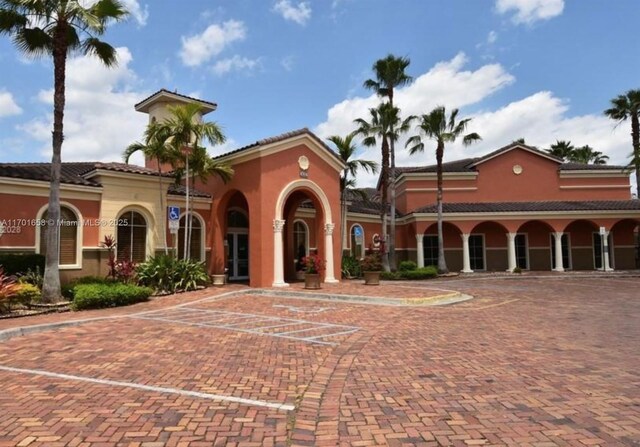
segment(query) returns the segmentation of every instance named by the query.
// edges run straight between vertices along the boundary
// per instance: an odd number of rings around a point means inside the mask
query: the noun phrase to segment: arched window
[[[119,216],[117,230],[117,258],[129,260],[136,262],[144,262],[146,258],[147,227],[147,223],[145,219],[140,213],[133,211],[128,211]]]
[[[231,209],[228,213],[228,219],[227,226],[230,228],[249,228],[249,222],[247,216],[239,210]]]
[[[78,219],[74,211],[67,207],[62,205],[60,209],[60,218],[59,237],[58,241],[59,247],[59,266],[71,265],[75,265],[79,264],[78,255],[78,232],[79,228]],[[46,224],[40,227],[40,253],[46,256],[46,241],[45,237],[48,226],[46,223],[48,220],[48,210],[41,215],[41,220]]]
[[[194,215],[191,215],[191,233],[189,251],[190,255],[190,259],[198,261],[203,261],[203,238],[204,234],[201,220]],[[188,216],[184,215],[180,219],[178,238],[178,258],[182,259],[184,255],[185,229]]]
[[[351,255],[359,259],[364,258],[364,231],[361,225],[352,225],[351,232]]]

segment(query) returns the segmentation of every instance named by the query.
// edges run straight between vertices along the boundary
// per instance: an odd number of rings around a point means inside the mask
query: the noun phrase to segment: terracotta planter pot
[[[364,271],[363,274],[365,282],[365,285],[379,285],[380,283],[380,278],[381,272],[379,271]]]
[[[321,287],[320,278],[320,274],[318,274],[306,273],[304,278],[305,280],[305,289],[320,289]]]

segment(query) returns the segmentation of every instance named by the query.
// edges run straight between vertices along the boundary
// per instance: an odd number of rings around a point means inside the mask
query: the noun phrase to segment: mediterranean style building
[[[465,272],[477,271],[634,269],[638,268],[638,230],[640,222],[640,200],[631,200],[629,174],[623,167],[567,163],[526,144],[513,143],[484,156],[444,163],[444,240],[446,261],[451,270]],[[314,251],[326,261],[325,282],[338,282],[341,277],[341,248],[358,258],[379,245],[381,207],[376,189],[368,189],[370,200],[348,200],[344,241],[340,240],[342,216],[339,177],[344,165],[335,152],[306,128],[256,142],[216,158],[231,165],[236,173],[227,185],[217,178],[197,183],[189,198],[193,205],[191,257],[206,262],[210,273],[227,273],[230,280],[248,281],[251,286],[284,286],[297,279],[298,259]],[[185,186],[175,185],[170,170],[147,159],[144,167],[119,163],[83,162],[62,163],[61,196],[63,226],[60,233],[60,266],[64,281],[82,275],[105,275],[107,253],[100,243],[109,234],[117,239],[117,256],[138,262],[165,251],[165,246],[182,254],[187,213]],[[0,252],[43,253],[43,229],[47,223],[50,167],[49,163],[0,163]],[[436,194],[436,166],[397,168],[397,258],[413,260],[420,266],[437,263]],[[162,89],[135,106],[153,122],[167,118],[169,105],[196,102],[202,106],[203,115],[217,109],[215,104]],[[172,233],[167,226],[167,206],[179,207],[179,229]]]

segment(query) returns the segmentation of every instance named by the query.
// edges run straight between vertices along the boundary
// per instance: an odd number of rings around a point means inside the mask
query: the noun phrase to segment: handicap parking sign
[[[168,219],[171,221],[179,221],[180,211],[179,207],[173,206],[169,206],[168,209]]]

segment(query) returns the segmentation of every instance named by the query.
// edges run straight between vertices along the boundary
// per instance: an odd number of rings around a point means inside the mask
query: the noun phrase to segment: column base
[[[460,273],[474,273],[474,271],[472,270],[461,270]]]
[[[272,282],[272,287],[285,288],[290,286],[290,284],[283,282],[274,282],[273,284]]]
[[[563,269],[552,269],[552,271],[557,272],[563,272],[565,271],[564,267]]]
[[[325,279],[324,283],[339,283],[340,281],[336,279]]]

